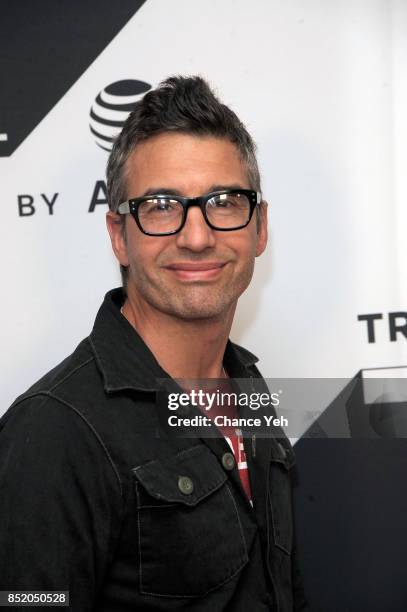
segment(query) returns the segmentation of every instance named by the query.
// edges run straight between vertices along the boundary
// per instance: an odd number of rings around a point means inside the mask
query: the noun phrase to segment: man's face
[[[234,309],[237,300],[251,280],[255,258],[263,252],[267,241],[267,222],[265,208],[261,207],[262,222],[258,232],[256,228],[256,211],[247,227],[239,230],[225,232],[213,230],[207,225],[199,207],[191,207],[188,212],[186,223],[180,232],[171,236],[147,236],[140,231],[131,215],[126,216],[125,237],[117,223],[113,223],[114,213],[108,213],[108,225],[114,250],[121,264],[128,267],[128,295],[146,313],[151,309],[182,319],[204,319],[225,317]],[[165,133],[151,138],[137,146],[127,161],[127,193],[129,198],[141,196],[147,193],[159,193],[174,192],[187,197],[196,197],[218,189],[233,187],[250,188],[245,167],[234,144],[227,140],[210,137],[200,137],[176,133]]]

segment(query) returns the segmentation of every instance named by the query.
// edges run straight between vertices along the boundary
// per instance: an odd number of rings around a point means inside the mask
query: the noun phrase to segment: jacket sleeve
[[[0,443],[0,590],[58,590],[69,591],[70,603],[68,610],[86,612],[91,610],[111,556],[113,526],[118,523],[121,509],[120,481],[108,459],[107,453],[96,433],[75,409],[52,397],[36,396],[13,405],[1,420]]]

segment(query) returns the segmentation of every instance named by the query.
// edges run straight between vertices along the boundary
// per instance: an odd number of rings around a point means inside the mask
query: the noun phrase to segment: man
[[[71,611],[174,610],[248,612],[301,610],[304,606],[296,564],[289,475],[295,459],[287,438],[239,438],[239,449],[246,454],[237,466],[237,447],[222,437],[180,435],[165,425],[166,408],[158,400],[160,380],[189,379],[252,379],[262,383],[253,355],[228,340],[238,298],[251,282],[255,258],[263,253],[267,240],[266,204],[260,196],[260,182],[253,141],[235,114],[218,101],[202,78],[173,77],[145,95],[129,117],[111,152],[107,172],[109,207],[107,222],[113,249],[121,267],[124,288],[108,292],[91,333],[70,356],[17,400],[1,420],[0,450],[1,522],[0,531],[1,589],[69,591]]]

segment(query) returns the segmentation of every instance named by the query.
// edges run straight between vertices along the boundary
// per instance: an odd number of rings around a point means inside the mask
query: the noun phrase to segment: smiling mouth
[[[226,262],[178,262],[165,267],[166,269],[173,273],[179,280],[212,280],[217,278],[221,274],[223,269],[226,265]]]

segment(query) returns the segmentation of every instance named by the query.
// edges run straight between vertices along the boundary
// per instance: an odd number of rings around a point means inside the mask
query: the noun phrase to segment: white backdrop
[[[0,158],[2,216],[1,250],[3,293],[0,308],[2,335],[1,369],[2,377],[0,412],[41,375],[68,354],[89,331],[105,291],[121,283],[118,269],[110,248],[104,220],[107,205],[98,205],[93,213],[87,212],[96,181],[103,179],[107,153],[98,147],[89,129],[89,111],[98,92],[121,79],[139,79],[154,85],[173,73],[205,75],[221,97],[242,118],[258,143],[264,194],[269,201],[271,234],[268,252],[259,259],[253,284],[240,303],[231,338],[258,354],[265,377],[351,377],[361,368],[407,365],[407,338],[399,331],[396,342],[389,339],[388,312],[407,312],[406,243],[407,77],[407,3],[402,0],[259,0],[249,3],[245,0],[148,0],[10,158]],[[368,343],[366,322],[357,321],[358,314],[382,313],[383,319],[375,324],[376,342]],[[35,215],[18,215],[18,195],[34,196]],[[51,199],[57,193],[52,216],[40,194]]]

